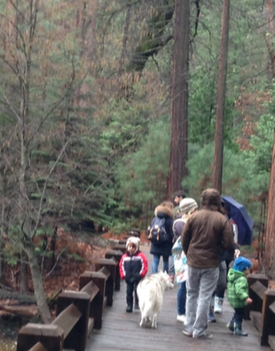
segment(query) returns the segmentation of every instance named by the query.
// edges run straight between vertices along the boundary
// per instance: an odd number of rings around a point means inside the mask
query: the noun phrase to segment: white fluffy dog
[[[137,286],[137,292],[139,300],[139,305],[141,313],[141,317],[140,326],[145,326],[149,321],[152,328],[157,328],[157,320],[158,314],[162,305],[163,299],[163,294],[166,289],[175,287],[174,286],[169,276],[166,272],[159,272],[143,279]]]

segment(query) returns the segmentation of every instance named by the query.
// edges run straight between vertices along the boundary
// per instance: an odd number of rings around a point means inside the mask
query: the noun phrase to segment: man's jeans
[[[186,308],[186,321],[184,326],[185,330],[193,334],[193,336],[199,337],[205,335],[208,324],[208,319],[209,307],[212,295],[216,287],[219,274],[219,268],[209,268],[201,269],[195,268],[188,266],[188,278],[186,282],[187,293]]]

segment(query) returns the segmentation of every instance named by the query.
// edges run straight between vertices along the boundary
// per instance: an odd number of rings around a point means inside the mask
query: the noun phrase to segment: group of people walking
[[[200,208],[194,199],[187,197],[183,191],[178,192],[173,196],[174,203],[169,201],[162,202],[155,210],[155,216],[164,220],[164,230],[169,238],[162,242],[151,241],[150,252],[153,256],[152,274],[158,273],[161,256],[163,260],[163,268],[179,285],[177,296],[177,320],[183,323],[183,335],[195,338],[212,338],[211,334],[207,333],[208,323],[215,321],[213,312],[221,313],[226,285],[228,300],[234,311],[233,317],[226,327],[236,335],[243,336],[248,335],[241,329],[246,305],[252,303],[248,293],[248,286],[246,275],[251,267],[251,262],[244,257],[239,256],[240,252],[236,243],[237,239],[236,224],[230,220],[230,208],[222,203],[222,199],[217,189],[205,189],[201,195]],[[121,277],[126,279],[127,287],[127,312],[131,312],[133,307],[133,293],[139,281],[146,275],[148,268],[148,263],[145,255],[139,251],[139,243],[133,243],[136,249],[130,252],[133,246],[128,243],[126,254],[120,264]],[[127,274],[127,266],[134,254],[135,258]],[[229,268],[227,264],[234,259],[233,268]],[[169,264],[169,256],[174,258]],[[136,297],[136,308],[138,308],[138,302]]]

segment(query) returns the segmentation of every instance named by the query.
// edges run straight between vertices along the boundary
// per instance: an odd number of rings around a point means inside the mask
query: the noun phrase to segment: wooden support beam
[[[39,342],[28,351],[50,351],[48,350],[45,348],[44,347],[44,346]]]
[[[60,312],[56,318],[55,318],[51,324],[54,325],[59,326],[64,332],[64,338],[66,338],[69,334],[75,325],[79,320],[81,318],[81,314],[77,307],[73,304],[70,304],[70,305]]]
[[[106,289],[107,305],[112,307],[113,303],[113,296],[114,286],[116,275],[116,266],[119,264],[113,259],[105,259],[100,258],[98,259],[97,259],[93,262],[95,266],[95,270],[98,271],[102,269],[104,266],[110,273],[110,277],[107,279],[106,284]]]
[[[115,285],[115,291],[119,291],[120,289],[120,282],[119,267],[119,263],[121,258],[123,254],[121,250],[110,250],[106,252],[105,257],[106,258],[113,258],[118,264],[116,267]]]
[[[38,343],[40,342],[46,350],[51,351],[62,351],[64,342],[64,333],[62,329],[56,325],[49,325],[28,323],[28,324],[24,326],[20,329],[18,333],[17,344],[17,351],[28,351]]]
[[[86,343],[88,335],[89,312],[90,310],[90,296],[86,292],[66,291],[66,290],[58,296],[57,303],[57,316],[54,322],[58,319],[59,314],[70,305],[73,304],[79,311],[81,315],[79,320],[73,327],[66,337],[64,341],[64,348],[71,348],[77,351],[85,351]]]
[[[80,277],[79,287],[81,289],[87,284],[92,281],[98,288],[99,290],[94,299],[90,303],[90,309],[89,314],[90,318],[94,318],[94,329],[101,329],[102,325],[102,320],[103,310],[108,300],[105,298],[106,292],[106,282],[110,275],[110,272],[104,268],[103,268],[97,272],[85,271]]]
[[[112,249],[112,250],[116,251],[120,251],[124,254],[126,251],[126,245],[122,244],[115,244]]]
[[[262,311],[262,327],[261,346],[265,346],[269,345],[268,339],[270,334],[271,335],[275,336],[275,315],[272,309],[274,308],[275,304],[275,291],[270,289],[269,289],[265,291],[263,300]]]
[[[245,314],[244,319],[249,320],[250,318],[250,311],[254,311],[261,312],[262,308],[262,301],[258,298],[257,293],[254,292],[251,288],[251,287],[255,282],[259,281],[267,290],[268,286],[268,279],[265,275],[261,274],[249,274],[247,278],[249,287],[249,296],[252,298],[253,302],[252,304],[247,306],[245,310]]]

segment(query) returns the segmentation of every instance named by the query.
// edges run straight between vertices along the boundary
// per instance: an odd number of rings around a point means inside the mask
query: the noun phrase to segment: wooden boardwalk
[[[94,330],[88,338],[86,351],[111,351],[116,350],[123,351],[145,351],[149,350],[164,351],[178,351],[176,350],[196,351],[200,350],[207,351],[257,351],[261,350],[270,351],[270,347],[260,347],[260,334],[250,321],[244,321],[243,325],[243,329],[248,332],[248,337],[242,337],[234,336],[226,327],[227,322],[231,319],[233,311],[225,298],[223,313],[220,315],[216,315],[217,322],[209,325],[208,331],[213,333],[213,339],[207,340],[200,340],[187,337],[182,334],[182,323],[176,322],[177,309],[176,311],[178,285],[173,289],[166,291],[164,297],[164,303],[159,316],[157,329],[143,328],[139,327],[140,317],[140,312],[126,313],[126,294],[125,283],[122,281],[120,292],[115,292],[113,306],[108,308],[104,311],[102,329],[100,330]],[[149,262],[149,269],[148,274],[151,274],[151,264],[152,258],[149,252],[149,246],[141,246],[142,251],[147,255]],[[162,259],[160,263],[160,268],[162,268]]]

